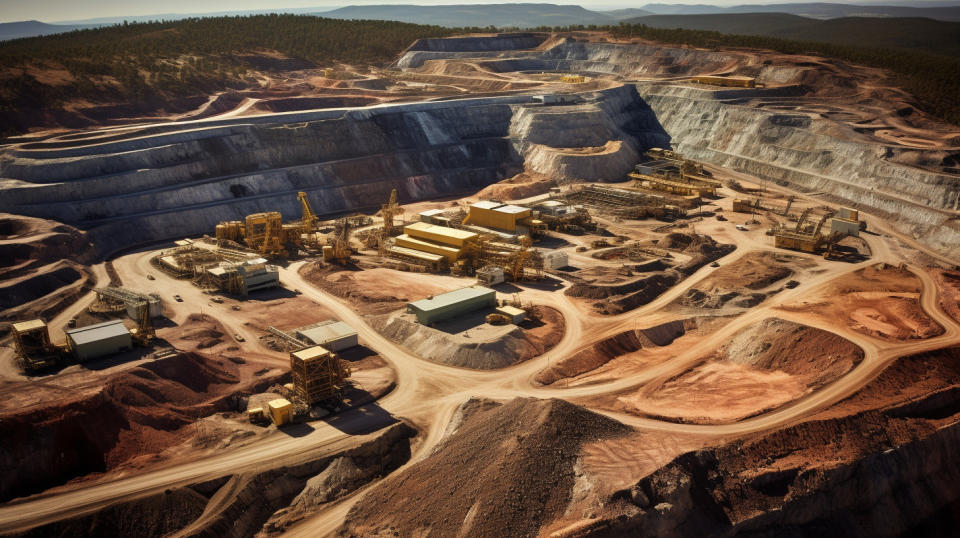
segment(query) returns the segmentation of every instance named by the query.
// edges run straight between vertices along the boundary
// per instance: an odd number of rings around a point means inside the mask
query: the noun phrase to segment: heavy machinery
[[[316,230],[318,218],[313,211],[305,192],[299,192],[298,197],[302,210],[301,221],[284,225],[281,213],[276,211],[251,214],[246,216],[243,221],[225,221],[216,226],[216,237],[220,246],[233,247],[241,243],[266,258],[281,258],[289,255],[290,249],[302,246],[304,234],[313,234]]]
[[[349,245],[350,237],[352,230],[352,225],[349,218],[341,218],[336,223],[334,236],[322,250],[324,261],[345,264],[349,261],[352,251]]]
[[[399,215],[400,215],[402,219],[403,212],[398,203],[398,194],[396,189],[393,189],[387,203],[381,206],[380,214],[383,219],[383,233],[385,237],[393,236],[394,228],[394,218]]]
[[[776,247],[798,250],[810,253],[816,253],[827,247],[831,239],[823,235],[823,225],[834,215],[834,211],[828,209],[816,222],[811,216],[813,208],[807,208],[802,213],[793,230],[787,230],[780,225],[773,229]]]
[[[137,327],[131,331],[132,340],[138,345],[146,347],[150,345],[151,341],[156,337],[155,331],[150,313],[150,304],[146,301],[141,301],[135,304],[135,308]]]
[[[13,323],[12,328],[16,359],[21,369],[29,375],[55,366],[68,351],[65,345],[57,345],[51,342],[47,325],[40,319]]]
[[[301,202],[302,214],[300,223],[302,228],[302,233],[310,233],[315,231],[318,219],[312,208],[305,192],[298,192],[298,200]]]

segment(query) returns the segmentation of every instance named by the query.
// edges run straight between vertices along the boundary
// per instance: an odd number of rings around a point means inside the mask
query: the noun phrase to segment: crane
[[[307,196],[306,192],[298,192],[298,200],[300,201],[302,209],[302,215],[301,222],[305,232],[311,232],[315,229],[318,218],[313,211]]]
[[[383,219],[383,232],[385,236],[389,236],[394,226],[394,217],[398,215],[402,216],[403,212],[398,203],[398,193],[396,189],[393,189],[387,203],[381,206],[380,213]]]

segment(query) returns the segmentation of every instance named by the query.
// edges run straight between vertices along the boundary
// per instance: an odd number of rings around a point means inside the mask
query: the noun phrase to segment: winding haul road
[[[739,422],[717,425],[683,424],[597,410],[637,429],[727,438],[787,426],[856,392],[898,357],[960,343],[960,325],[940,309],[934,279],[922,268],[909,266],[922,283],[921,308],[946,331],[936,338],[898,343],[879,340],[808,315],[789,312],[777,308],[811,294],[836,278],[876,263],[901,264],[883,236],[867,236],[874,257],[859,264],[828,263],[824,271],[739,316],[675,356],[636,375],[605,382],[569,388],[537,387],[531,378],[548,365],[615,334],[639,327],[649,327],[684,317],[660,311],[714,271],[705,266],[649,304],[618,316],[600,316],[586,312],[560,291],[524,290],[526,300],[558,309],[566,319],[566,331],[561,341],[544,355],[509,368],[493,371],[469,370],[430,362],[417,357],[378,333],[349,304],[311,285],[298,273],[305,261],[282,269],[281,280],[287,288],[297,288],[357,330],[361,341],[389,362],[396,371],[397,387],[377,404],[393,416],[407,419],[421,429],[422,439],[407,466],[427,456],[438,443],[458,406],[473,396],[507,400],[516,397],[563,398],[603,395],[670,378],[696,365],[739,331],[772,316],[833,332],[862,347],[865,359],[839,380],[789,404]],[[129,476],[111,474],[101,479],[63,486],[0,506],[0,533],[20,532],[34,526],[99,510],[114,503],[157,493],[169,488],[241,472],[340,452],[357,445],[362,438],[353,434],[374,431],[389,424],[389,416],[366,413],[362,408],[340,414],[335,425],[314,421],[310,432],[297,438],[275,430],[244,446],[201,455],[189,461],[178,460]],[[259,336],[243,324],[243,314],[210,302],[209,297],[188,283],[161,276],[166,294],[180,293],[186,302],[171,304],[174,320],[182,320],[200,305],[230,329],[247,337],[244,347],[250,351]],[[350,507],[365,492],[365,488],[291,528],[290,535],[315,536],[328,534],[339,526]],[[155,272],[148,262],[153,252],[133,253],[114,262],[126,286],[156,288],[145,276]],[[726,265],[754,251],[772,250],[759,229],[747,234],[732,231],[732,222],[726,229],[712,236],[738,244],[738,249],[719,261]],[[277,354],[278,366],[287,359]]]

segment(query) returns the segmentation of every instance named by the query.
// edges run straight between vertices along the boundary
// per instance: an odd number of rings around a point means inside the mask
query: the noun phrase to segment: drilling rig
[[[394,217],[399,215],[402,219],[403,212],[398,203],[398,194],[396,189],[393,189],[387,203],[382,205],[380,213],[383,219],[383,232],[385,237],[389,237],[394,230]]]

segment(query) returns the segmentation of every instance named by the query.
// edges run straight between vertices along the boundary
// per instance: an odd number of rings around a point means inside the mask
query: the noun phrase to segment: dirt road
[[[812,315],[777,309],[809,294],[843,276],[876,263],[902,263],[881,235],[866,237],[874,258],[860,263],[827,262],[812,256],[822,271],[746,312],[669,359],[637,374],[605,382],[566,388],[536,386],[532,379],[542,368],[621,331],[651,326],[682,317],[662,310],[716,270],[707,265],[644,307],[614,317],[588,313],[562,292],[525,288],[523,299],[558,309],[567,321],[564,337],[553,349],[534,359],[497,371],[480,371],[448,366],[421,359],[381,335],[349,304],[309,284],[299,273],[304,261],[281,269],[281,280],[286,288],[295,288],[356,329],[361,343],[378,353],[396,369],[397,388],[377,403],[392,416],[409,420],[421,430],[422,436],[409,465],[427,456],[438,443],[457,406],[474,396],[506,400],[519,396],[566,398],[603,395],[670,378],[690,369],[741,330],[773,316],[832,332],[863,348],[865,359],[842,378],[800,399],[763,414],[729,424],[715,425],[682,424],[604,411],[600,412],[639,429],[726,438],[778,428],[795,422],[856,392],[898,357],[960,343],[960,326],[938,307],[935,281],[920,267],[909,267],[923,285],[919,304],[928,315],[945,328],[944,334],[931,339],[901,342],[882,341]],[[118,501],[152,494],[170,487],[318,453],[332,453],[352,446],[351,433],[371,431],[388,425],[383,416],[354,411],[342,414],[336,426],[314,421],[308,434],[295,437],[278,430],[244,447],[197,455],[192,461],[181,460],[136,476],[110,476],[80,484],[70,484],[0,507],[0,533],[8,533],[69,516],[90,512]],[[114,263],[125,284],[137,290],[157,287],[146,278],[151,273],[162,283],[173,323],[181,323],[199,308],[247,339],[242,348],[264,354],[256,345],[258,334],[244,324],[244,314],[209,301],[209,297],[186,281],[176,281],[158,273],[148,262],[154,252],[144,251],[118,258]],[[296,525],[290,534],[317,536],[329,533],[339,525],[352,503],[363,494],[363,490]],[[729,226],[717,235],[738,244],[738,249],[719,261],[725,265],[753,252],[773,250],[758,229],[745,235]],[[181,294],[184,303],[168,301],[173,294]],[[278,362],[287,360],[278,352]]]

